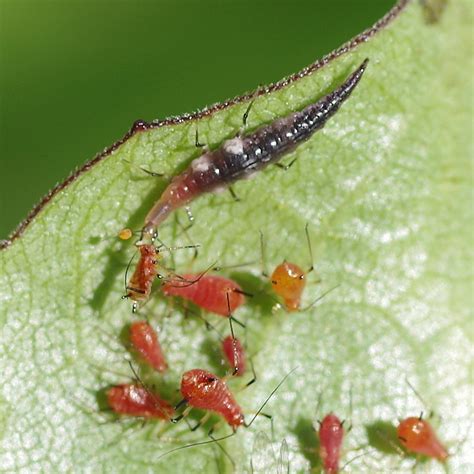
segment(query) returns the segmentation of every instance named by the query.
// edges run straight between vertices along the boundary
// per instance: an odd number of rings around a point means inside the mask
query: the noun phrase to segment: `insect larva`
[[[140,355],[143,360],[158,372],[164,372],[168,367],[155,330],[145,321],[136,321],[131,324],[130,329],[130,342],[135,351]]]
[[[174,411],[173,407],[166,401],[162,399],[143,385],[131,383],[132,384],[122,384],[109,388],[106,394],[108,403],[112,410],[117,414],[144,418],[149,419],[157,419],[170,420],[173,415]]]
[[[302,110],[288,115],[245,135],[238,135],[226,141],[216,150],[206,152],[191,162],[190,166],[179,175],[175,176],[145,218],[142,235],[154,236],[157,228],[171,212],[187,204],[202,194],[226,187],[238,180],[246,178],[272,163],[276,163],[286,154],[311,137],[315,132],[323,127],[329,118],[333,116],[358,84],[367,66],[368,58],[337,89]]]

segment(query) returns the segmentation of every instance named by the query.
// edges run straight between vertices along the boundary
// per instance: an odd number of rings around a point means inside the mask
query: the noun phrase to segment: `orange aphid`
[[[153,328],[145,321],[136,321],[130,325],[130,341],[133,347],[149,365],[159,372],[164,372],[168,368],[165,358],[158,340],[157,335]]]
[[[106,393],[107,399],[109,405],[115,413],[122,415],[134,416],[138,417],[169,420],[172,416],[174,412],[173,407],[166,401],[160,398],[160,397],[143,386],[138,384],[122,384],[110,388]]]
[[[408,451],[420,454],[437,459],[442,462],[446,460],[449,454],[446,449],[439,440],[429,422],[419,417],[409,417],[401,421],[397,429],[397,435],[401,443]]]
[[[154,245],[150,244],[143,244],[138,247],[140,253],[140,257],[135,270],[127,285],[126,290],[129,292],[124,297],[132,299],[135,303],[134,308],[135,311],[137,302],[143,302],[147,301],[150,295],[153,282],[158,273],[157,270],[156,265],[158,258],[158,253]]]
[[[277,266],[271,276],[272,287],[276,294],[280,296],[283,300],[286,308],[289,311],[296,311],[300,308],[301,298],[306,284],[305,273],[299,266],[285,261],[281,264]]]

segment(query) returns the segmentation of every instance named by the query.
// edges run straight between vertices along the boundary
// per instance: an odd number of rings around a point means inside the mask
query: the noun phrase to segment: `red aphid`
[[[291,312],[296,311],[300,308],[301,299],[306,283],[306,274],[299,266],[285,261],[281,264],[277,266],[271,276],[272,287],[276,294],[283,299],[286,309]]]
[[[108,403],[114,412],[118,414],[145,418],[170,420],[174,412],[173,407],[167,402],[141,385],[133,384],[121,384],[111,388],[106,392]]]
[[[235,281],[221,276],[196,274],[184,274],[181,279],[174,278],[163,284],[162,288],[163,292],[166,296],[177,296],[190,301],[206,311],[217,314],[221,316],[230,316],[229,311],[229,305],[231,314],[246,301],[240,286]]]
[[[438,439],[432,427],[428,421],[424,420],[420,417],[409,417],[401,421],[397,429],[397,434],[401,443],[408,451],[424,455],[438,460],[444,462],[449,455],[447,450]]]
[[[144,302],[149,298],[153,282],[157,275],[158,274],[156,265],[158,258],[158,253],[154,245],[148,244],[143,244],[138,247],[140,253],[140,257],[134,272],[126,288],[128,292],[125,296],[136,302]]]
[[[225,356],[229,364],[235,371],[234,375],[239,376],[244,375],[246,368],[246,364],[244,348],[238,339],[233,337],[229,335],[222,342],[222,349]]]
[[[344,434],[343,424],[335,414],[331,413],[324,417],[320,424],[319,431],[319,454],[323,464],[323,469],[326,474],[335,474],[339,472],[339,464]]]
[[[145,321],[136,321],[131,324],[130,329],[130,341],[132,346],[149,365],[159,372],[164,372],[168,368],[165,358],[158,340],[157,335],[153,328]]]
[[[243,413],[240,407],[235,400],[225,382],[215,375],[204,370],[198,369],[194,369],[184,373],[181,382],[181,394],[189,406],[200,409],[212,411],[222,416],[229,425],[235,430],[245,422]]]

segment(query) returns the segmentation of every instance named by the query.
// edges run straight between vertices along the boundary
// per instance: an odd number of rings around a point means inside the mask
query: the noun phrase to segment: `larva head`
[[[297,311],[300,306],[301,298],[305,285],[305,272],[297,265],[285,261],[281,264],[277,266],[272,274],[271,279],[272,287],[276,294],[282,298],[288,311]]]
[[[447,460],[448,453],[445,447],[441,444],[429,422],[418,417],[409,417],[401,421],[397,429],[397,434],[401,443],[408,451],[420,454],[443,461]]]

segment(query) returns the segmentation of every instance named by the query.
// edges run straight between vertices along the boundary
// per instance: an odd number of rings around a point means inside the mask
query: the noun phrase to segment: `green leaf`
[[[240,203],[223,194],[204,196],[192,204],[196,224],[187,232],[190,240],[201,245],[196,261],[189,250],[174,251],[164,262],[182,271],[199,271],[217,260],[221,266],[253,261],[249,266],[226,272],[255,294],[236,316],[247,323],[246,336],[259,381],[236,396],[250,417],[286,373],[298,366],[264,409],[274,416],[274,433],[264,417],[221,444],[236,462],[238,472],[250,472],[251,463],[276,472],[285,462],[278,450],[286,438],[292,473],[320,466],[312,424],[330,410],[352,421],[353,428],[346,438],[342,464],[355,457],[369,443],[365,453],[346,467],[347,472],[410,471],[416,460],[412,456],[401,457],[386,440],[398,418],[433,410],[440,416],[432,422],[452,454],[446,465],[450,472],[472,471],[465,439],[471,427],[469,385],[472,363],[472,234],[471,165],[472,141],[470,128],[472,56],[470,52],[472,5],[466,0],[460,0],[427,15],[428,2],[401,2],[387,25],[348,48],[347,54],[334,54],[326,67],[311,69],[301,77],[255,99],[248,125],[253,128],[299,109],[335,87],[367,56],[371,63],[357,90],[325,128],[285,159],[299,158],[288,172],[273,168],[235,186]],[[238,131],[248,100],[203,114],[199,119],[178,121],[135,134],[56,192],[0,255],[1,340],[0,364],[3,381],[0,393],[0,470],[5,471],[217,472],[233,468],[215,443],[160,456],[168,450],[207,438],[205,429],[190,433],[185,423],[175,426],[117,420],[103,408],[103,389],[132,377],[119,334],[133,318],[129,303],[121,300],[125,268],[134,251],[132,244],[119,242],[115,235],[124,226],[139,228],[148,209],[168,182],[150,177],[138,170],[141,166],[173,176],[195,157],[194,134],[198,126],[201,141],[215,147]],[[175,402],[182,372],[199,366],[223,374],[216,335],[157,292],[140,313],[161,328],[160,336],[171,370],[163,377],[142,371],[143,378]],[[273,310],[269,285],[260,274],[259,230],[264,234],[269,268],[287,259],[303,266],[310,265],[303,227],[309,222],[317,275],[309,275],[305,304],[336,284],[341,285],[308,311],[290,314]],[[169,245],[189,244],[175,216],[162,227],[160,235]],[[416,469],[444,473],[443,465],[425,459]],[[225,320],[209,315],[205,316],[224,332],[227,328]],[[408,387],[407,377],[425,399],[425,406]],[[236,391],[244,382],[232,379],[229,384]],[[225,436],[230,430],[221,424],[216,435]]]

